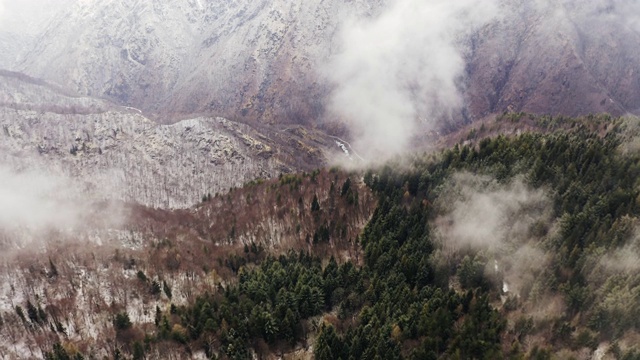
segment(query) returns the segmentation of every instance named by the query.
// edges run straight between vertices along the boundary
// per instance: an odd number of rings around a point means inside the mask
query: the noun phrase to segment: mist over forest
[[[562,359],[640,359],[640,169],[640,1],[461,0],[289,1],[143,0],[0,0],[0,359]]]

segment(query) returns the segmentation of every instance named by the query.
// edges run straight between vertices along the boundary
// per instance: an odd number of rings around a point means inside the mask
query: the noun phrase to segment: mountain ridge
[[[138,2],[124,4],[114,0],[110,2],[79,2],[59,14],[39,36],[38,45],[27,51],[20,62],[11,64],[11,69],[41,78],[83,95],[106,98],[118,104],[138,108],[151,118],[164,122],[200,114],[253,122],[316,124],[334,120],[325,107],[333,87],[322,76],[321,67],[339,51],[341,29],[350,20],[367,21],[384,12],[388,3],[381,1],[373,3],[359,1],[347,3],[313,2],[296,5],[262,2],[224,4],[175,1],[161,5]],[[633,5],[614,4],[606,7],[601,0],[592,0],[579,7],[567,0],[559,3],[511,1],[501,2],[500,17],[460,43],[466,54],[467,71],[461,80],[466,119],[456,119],[456,123],[474,121],[503,111],[573,116],[607,112],[615,116],[640,109],[640,74],[635,48],[640,41],[633,17]],[[121,19],[114,23],[107,19]]]
[[[151,206],[180,207],[193,205],[205,194],[222,192],[258,178],[270,178],[283,173],[318,167],[327,162],[327,156],[345,156],[334,140],[319,131],[298,126],[283,128],[249,125],[213,117],[200,117],[182,120],[170,125],[161,125],[145,117],[137,110],[90,98],[63,95],[39,81],[23,81],[20,77],[0,75],[4,80],[0,86],[0,138],[0,162],[14,171],[33,168],[43,172],[42,176],[50,175],[61,176],[84,185],[78,187],[84,191],[98,190],[97,197],[140,202]]]

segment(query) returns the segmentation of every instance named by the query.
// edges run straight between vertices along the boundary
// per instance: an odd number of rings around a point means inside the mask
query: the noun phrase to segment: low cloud
[[[603,247],[593,250],[585,266],[586,273],[589,273],[591,279],[596,283],[602,283],[612,275],[617,274],[636,274],[640,269],[640,223],[637,218],[625,216],[613,223],[613,227],[618,229],[619,234],[626,240],[623,245],[609,249]]]
[[[640,248],[637,240],[631,244],[603,256],[600,261],[602,266],[611,272],[620,273],[637,272],[640,268]]]
[[[640,270],[640,219],[636,217],[625,215],[615,220],[611,226],[610,231],[602,235],[606,241],[602,241],[588,248],[582,261],[580,271],[589,279],[589,283],[593,288],[597,288],[608,282],[611,278],[615,278],[619,283],[630,282],[635,284],[638,280],[636,275]]]
[[[96,205],[99,197],[89,194],[78,186],[77,182],[63,176],[52,174],[34,169],[18,171],[5,165],[0,165],[0,232],[9,244],[22,244],[26,241],[34,239],[34,234],[43,234],[50,231],[69,233],[79,230],[87,230],[97,226],[115,226],[122,221],[122,213],[120,207],[111,203],[104,203],[100,206]]]
[[[532,189],[521,179],[516,179],[507,184],[501,184],[491,177],[466,173],[458,173],[453,176],[446,193],[446,198],[440,200],[446,214],[437,220],[440,228],[444,231],[448,244],[457,248],[469,246],[473,248],[491,249],[496,251],[514,249],[518,247],[529,239],[536,226],[541,226],[548,221],[550,214],[550,200],[542,189]]]
[[[70,198],[72,190],[71,182],[61,177],[43,174],[32,170],[20,172],[16,172],[6,167],[0,167],[0,208],[0,225],[5,228],[20,227],[34,228],[39,227],[70,227],[75,226],[81,212],[80,208],[74,205]]]
[[[504,279],[503,290],[518,294],[525,288],[530,288],[538,275],[543,271],[550,260],[545,252],[538,248],[541,239],[546,236],[553,221],[552,214],[551,201],[544,190],[531,188],[521,178],[517,178],[506,184],[500,183],[491,177],[463,172],[454,175],[441,191],[442,196],[436,204],[443,215],[434,221],[441,240],[442,254],[450,259],[470,250],[482,252],[491,262],[486,274]]]
[[[369,161],[382,161],[407,150],[411,139],[416,133],[419,123],[427,127],[458,112],[463,105],[461,85],[465,67],[464,56],[470,34],[499,16],[497,1],[445,0],[398,0],[379,16],[373,19],[350,21],[345,24],[340,35],[341,51],[324,66],[323,71],[334,86],[330,99],[329,109],[335,117],[347,124],[354,139],[354,146]]]

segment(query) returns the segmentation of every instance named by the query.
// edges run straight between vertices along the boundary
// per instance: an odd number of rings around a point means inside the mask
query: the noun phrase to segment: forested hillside
[[[640,299],[638,215],[640,211],[640,155],[634,146],[639,126],[632,120],[593,117],[581,119],[536,118],[538,126],[547,125],[547,133],[532,132],[487,138],[468,136],[474,139],[436,154],[427,154],[367,171],[362,178],[378,199],[374,213],[356,240],[349,241],[351,232],[343,233],[336,217],[328,217],[330,208],[343,209],[351,224],[367,212],[363,210],[349,211],[349,207],[362,206],[363,189],[357,189],[357,177],[321,172],[301,177],[282,177],[278,183],[256,184],[213,198],[220,205],[208,206],[209,195],[199,213],[242,198],[251,206],[251,188],[278,190],[277,201],[293,210],[299,202],[301,217],[310,220],[294,226],[305,240],[273,252],[262,243],[249,241],[243,250],[218,259],[211,266],[228,266],[224,280],[183,302],[155,307],[152,324],[133,323],[124,308],[113,315],[113,357],[141,359],[164,348],[180,348],[184,357],[200,354],[209,358],[236,359],[276,357],[330,359],[552,359],[633,359],[638,358]],[[52,359],[81,358],[81,353],[64,334],[58,333],[59,341],[47,356]],[[39,327],[40,310],[29,302],[27,317],[20,308],[27,332]],[[517,124],[531,118],[514,115],[499,119]],[[205,240],[206,228],[192,227]],[[303,189],[301,200],[287,198]],[[326,189],[317,196],[314,183]],[[349,251],[331,251],[340,244]],[[237,236],[238,227],[223,237]],[[211,233],[212,240],[220,242],[220,235]]]
[[[82,226],[67,229],[43,225],[33,231],[25,227],[0,231],[0,358],[43,358],[46,352],[56,348],[53,358],[81,355],[85,358],[131,357],[142,348],[147,359],[166,358],[205,358],[204,346],[190,335],[179,341],[183,329],[194,331],[191,327],[181,325],[182,317],[175,314],[193,305],[205,294],[219,296],[225,288],[236,286],[240,274],[264,262],[267,257],[302,251],[324,258],[350,259],[355,263],[361,262],[362,256],[356,239],[370,217],[376,203],[374,196],[358,176],[334,169],[285,175],[269,180],[256,180],[222,194],[203,194],[201,203],[191,209],[171,210],[150,208],[139,205],[101,202],[83,210]]]

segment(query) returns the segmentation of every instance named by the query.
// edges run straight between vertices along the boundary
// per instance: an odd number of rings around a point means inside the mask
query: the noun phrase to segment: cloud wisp
[[[32,170],[21,172],[17,172],[5,167],[0,167],[0,208],[0,225],[4,228],[22,227],[35,228],[55,226],[56,227],[71,227],[75,226],[80,214],[81,209],[70,204],[69,194],[71,187],[70,182],[60,177],[54,176],[48,176]]]
[[[47,240],[45,234],[51,231],[73,235],[82,230],[93,230],[100,227],[117,227],[123,220],[123,209],[116,203],[102,201],[100,206],[100,198],[97,194],[93,196],[80,187],[77,182],[69,178],[34,169],[19,171],[0,164],[0,233],[4,240],[5,245],[18,244],[25,245],[35,239]]]
[[[454,257],[469,250],[481,252],[495,261],[495,267],[487,275],[494,276],[498,275],[503,278],[503,291],[518,294],[526,287],[530,287],[538,273],[544,270],[550,259],[538,246],[540,241],[547,233],[553,222],[551,200],[543,189],[531,189],[520,177],[507,184],[501,184],[491,177],[462,172],[454,175],[443,191],[444,197],[439,200],[437,205],[441,208],[443,215],[434,221],[441,239],[442,254],[446,258]]]
[[[453,176],[446,192],[446,198],[440,201],[444,207],[445,215],[437,221],[441,224],[446,224],[447,244],[456,248],[461,248],[469,246],[476,249],[488,249],[494,251],[510,251],[521,246],[529,240],[532,226],[540,222],[547,222],[551,215],[549,198],[543,190],[530,188],[519,177],[508,184],[501,184],[491,177],[461,172]]]
[[[346,123],[354,139],[354,146],[368,159],[384,160],[407,150],[419,124],[427,127],[436,121],[449,117],[463,106],[461,83],[465,68],[464,54],[467,49],[468,37],[476,30],[499,17],[499,8],[495,0],[479,2],[471,0],[450,1],[446,0],[398,0],[379,16],[373,19],[346,21],[339,37],[341,50],[326,63],[322,70],[333,87],[329,102],[329,112],[338,120]]]

